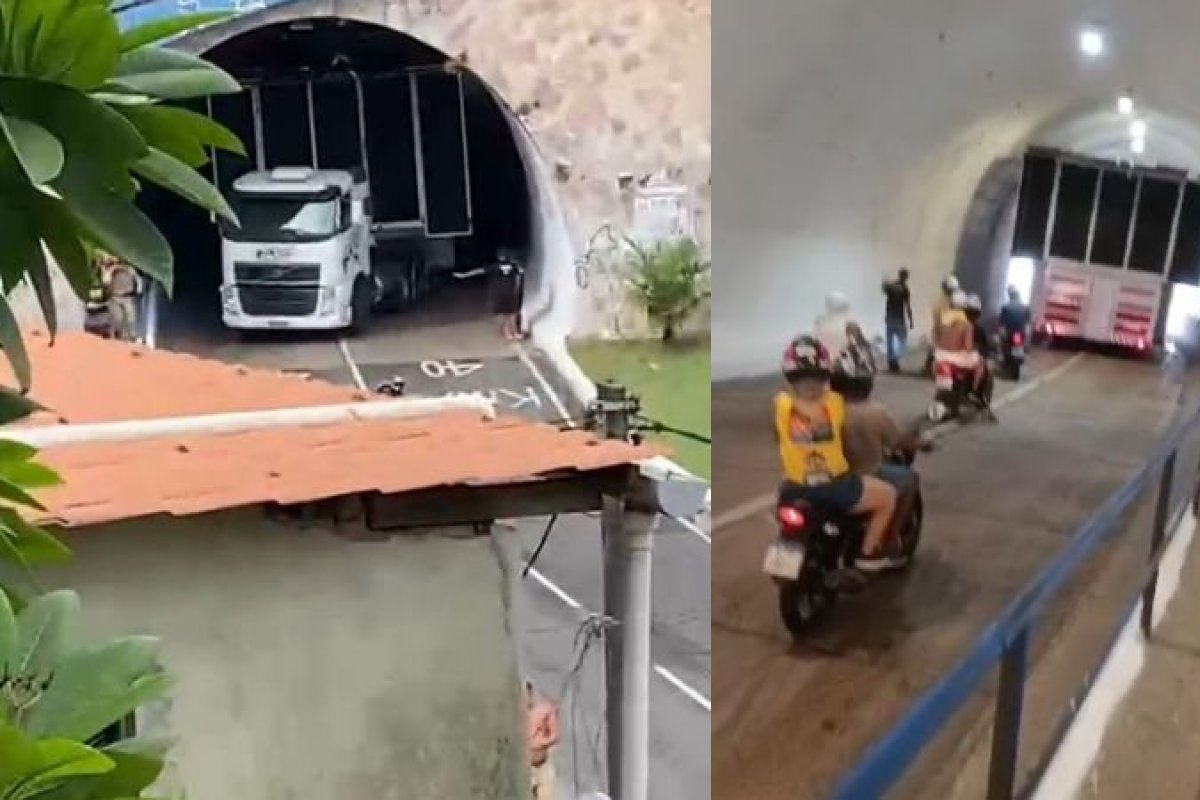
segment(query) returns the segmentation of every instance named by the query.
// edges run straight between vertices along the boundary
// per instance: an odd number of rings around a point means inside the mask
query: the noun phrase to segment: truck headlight
[[[225,312],[232,313],[237,313],[238,307],[235,288],[230,286],[226,286],[221,288],[222,301],[222,305]]]
[[[320,314],[327,314],[331,312],[335,309],[338,294],[337,287],[323,287],[320,292],[319,311]]]

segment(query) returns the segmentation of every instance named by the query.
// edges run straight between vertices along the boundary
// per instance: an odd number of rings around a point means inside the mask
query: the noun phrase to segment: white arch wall
[[[922,320],[939,277],[953,267],[965,213],[981,177],[996,158],[1016,154],[1035,132],[1068,116],[1113,103],[1118,94],[1131,89],[1140,104],[1169,112],[1176,120],[1200,120],[1200,92],[1195,83],[1200,61],[1192,33],[1200,29],[1200,5],[1182,0],[1122,0],[1099,4],[1077,0],[1005,0],[904,0],[866,5],[828,0],[754,0],[729,11],[715,24],[713,94],[719,150],[713,238],[716,264],[713,357],[716,378],[769,373],[786,338],[812,323],[828,290],[846,291],[870,330],[881,327],[880,281],[903,265],[914,271],[915,311]],[[1079,28],[1093,22],[1108,31],[1108,53],[1097,61],[1084,60],[1075,46]]]

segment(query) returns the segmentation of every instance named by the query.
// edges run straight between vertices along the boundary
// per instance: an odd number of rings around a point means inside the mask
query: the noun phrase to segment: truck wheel
[[[360,277],[355,281],[351,303],[352,314],[350,328],[350,332],[356,336],[364,333],[369,324],[374,300],[372,288],[369,282],[364,278]]]

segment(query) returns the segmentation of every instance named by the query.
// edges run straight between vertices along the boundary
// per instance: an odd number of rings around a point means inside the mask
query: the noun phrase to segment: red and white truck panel
[[[1151,349],[1165,284],[1160,276],[1086,264],[1059,258],[1051,258],[1047,261],[1044,279],[1035,314],[1037,330],[1052,339],[1076,339],[1120,346],[1142,351]]]

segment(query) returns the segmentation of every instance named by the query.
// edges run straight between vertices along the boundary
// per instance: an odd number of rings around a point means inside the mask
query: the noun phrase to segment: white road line
[[[564,402],[540,369],[528,354],[524,347],[519,344],[512,345],[519,358],[535,379],[549,398],[552,404],[560,415],[563,423],[572,428],[577,428],[576,423],[571,419],[571,415]]]
[[[360,390],[368,393],[370,390],[359,367],[351,355],[347,341],[344,339],[339,339],[337,344],[343,358],[351,372],[353,380]]]
[[[529,574],[548,591],[569,607],[577,611],[585,611],[584,606],[569,595],[535,568],[529,568]]]
[[[654,664],[653,669],[659,675],[687,697],[711,712],[711,703],[703,694],[683,681],[666,668],[658,664]],[[573,610],[585,614],[590,613],[584,606],[535,568],[529,568],[529,574],[548,591]]]
[[[686,519],[675,517],[671,517],[672,520],[689,532],[701,539],[706,543],[711,545],[711,539],[710,535],[697,525]]]
[[[1056,379],[1083,360],[1085,353],[1077,353],[1063,363],[1008,393],[993,403],[993,408],[999,409],[1021,399],[1041,386]],[[709,528],[710,533],[740,521],[755,514],[769,509],[775,501],[775,494],[771,493],[750,499],[712,518]],[[940,436],[958,427],[961,423],[951,422],[936,426],[932,430],[935,436]]]
[[[655,664],[654,671],[661,677],[694,702],[702,707],[707,711],[711,712],[711,701],[698,691],[687,684],[673,673],[661,665]]]

